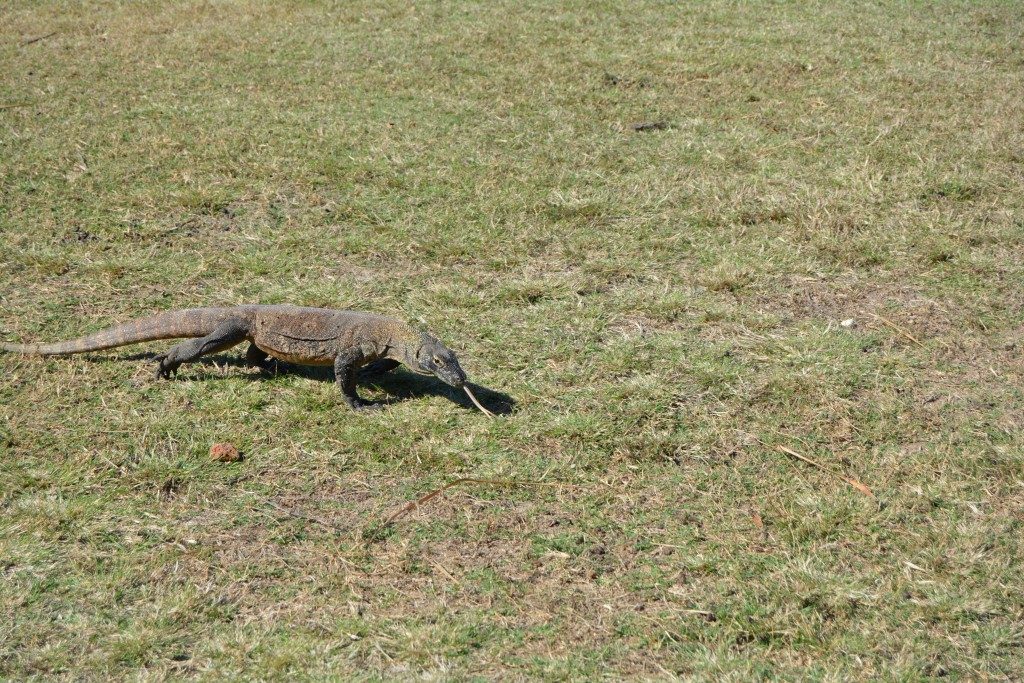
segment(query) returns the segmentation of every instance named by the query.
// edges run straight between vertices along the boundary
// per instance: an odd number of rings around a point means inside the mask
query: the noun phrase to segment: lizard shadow
[[[386,399],[372,402],[389,405],[426,395],[441,396],[473,412],[477,410],[464,392],[444,384],[438,378],[416,374],[401,367],[386,373],[358,373],[357,380],[360,385],[374,387],[388,394]],[[333,383],[335,379],[333,368],[326,366],[310,366],[276,362],[271,370],[248,373],[244,376],[253,381],[267,381],[279,374],[296,375],[310,380]],[[493,390],[479,384],[470,382],[470,387],[483,405],[497,415],[507,415],[515,410],[516,400],[506,393]],[[234,355],[216,354],[199,359],[187,365],[210,368],[223,367],[251,368],[243,358]],[[88,360],[97,362],[113,358],[120,361],[154,361],[157,355],[153,351],[111,356],[86,356]],[[209,372],[202,372],[189,376],[189,381],[205,381],[218,379],[219,375]],[[189,366],[182,366],[183,370]]]
[[[379,388],[389,395],[384,404],[401,402],[425,395],[443,396],[462,407],[474,412],[478,410],[463,391],[447,385],[435,378],[421,375],[402,369],[397,369],[388,373],[362,376],[358,377],[360,383]],[[466,382],[481,403],[494,414],[505,415],[513,413],[517,401],[508,394],[490,389],[477,383]]]

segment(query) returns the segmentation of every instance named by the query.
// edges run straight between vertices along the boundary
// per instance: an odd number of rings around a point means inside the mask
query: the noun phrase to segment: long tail
[[[232,317],[242,315],[241,307],[233,308],[209,308],[187,309],[163,313],[110,328],[90,335],[67,341],[52,343],[17,344],[0,342],[0,349],[7,352],[38,355],[68,355],[103,350],[153,340],[177,338],[201,337],[211,333],[218,324]]]

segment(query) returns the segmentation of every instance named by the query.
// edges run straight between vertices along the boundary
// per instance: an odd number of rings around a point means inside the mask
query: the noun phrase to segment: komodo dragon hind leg
[[[175,345],[164,354],[157,356],[158,366],[156,373],[157,378],[170,378],[182,363],[194,361],[201,356],[225,350],[234,346],[246,339],[249,333],[247,324],[243,320],[231,319],[220,324],[209,335],[189,340]]]
[[[251,366],[260,368],[265,371],[271,371],[275,365],[275,361],[270,359],[269,355],[254,343],[250,343],[244,358],[246,363]]]

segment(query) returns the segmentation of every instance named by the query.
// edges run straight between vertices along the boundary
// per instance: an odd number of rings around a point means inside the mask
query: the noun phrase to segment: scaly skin
[[[20,344],[0,343],[0,349],[8,352],[38,355],[68,355],[95,351],[160,339],[189,338],[158,357],[157,377],[170,378],[182,363],[194,361],[201,356],[226,350],[244,341],[251,342],[245,359],[255,365],[265,366],[268,356],[298,364],[335,366],[337,382],[348,405],[356,410],[377,407],[360,399],[355,388],[355,371],[370,362],[377,371],[389,371],[402,362],[415,372],[435,375],[451,386],[464,387],[466,377],[454,353],[433,336],[419,331],[394,318],[368,313],[286,305],[247,305],[234,307],[189,309],[164,313],[118,326],[78,339],[50,344]]]

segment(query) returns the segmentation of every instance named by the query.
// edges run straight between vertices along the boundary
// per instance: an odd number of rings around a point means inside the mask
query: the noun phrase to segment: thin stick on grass
[[[270,500],[265,500],[266,504],[292,518],[298,519],[314,523],[326,528],[333,530],[339,533],[343,533],[348,530],[319,518],[297,512],[293,510],[284,507]]]
[[[876,497],[867,486],[857,480],[841,474],[783,445],[776,445],[777,449],[781,452],[796,458],[834,476],[839,477],[851,486],[859,491],[872,498]]]
[[[22,47],[38,42],[55,35],[59,32],[57,31],[52,31],[50,33],[29,39],[22,42],[21,45]]]
[[[872,317],[878,320],[904,336],[915,344],[921,348],[926,348],[918,339],[913,336],[910,332],[889,320],[883,317],[873,313],[867,313]]]
[[[486,415],[492,418],[496,417],[494,413],[485,408],[477,399],[473,393],[469,388],[468,384],[464,384],[463,388],[465,392],[469,397],[475,406],[480,410]]]
[[[415,500],[408,503],[384,520],[382,527],[388,527],[402,517],[424,504],[437,497],[447,490],[455,486],[468,483],[480,484],[505,487],[536,486],[544,486],[553,485],[545,482],[524,480],[503,480],[472,478],[458,478],[447,483],[435,490]]]

